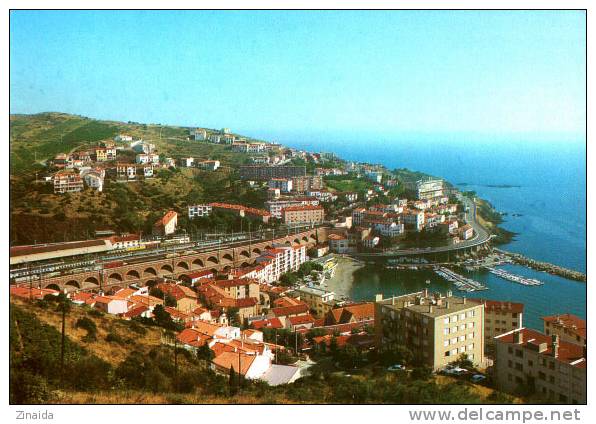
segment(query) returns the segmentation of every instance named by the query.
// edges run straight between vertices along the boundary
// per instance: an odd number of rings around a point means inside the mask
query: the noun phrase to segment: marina
[[[463,276],[445,267],[435,267],[434,272],[441,277],[454,284],[459,291],[471,292],[476,291],[489,289],[484,285],[472,279]]]
[[[485,267],[489,272],[506,280],[514,282],[520,284],[528,286],[539,286],[544,284],[543,282],[533,278],[527,278],[517,275],[508,272],[503,270],[490,267]]]

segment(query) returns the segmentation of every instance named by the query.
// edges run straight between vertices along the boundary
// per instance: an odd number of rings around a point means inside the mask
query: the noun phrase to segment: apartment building
[[[418,199],[430,199],[438,197],[442,197],[444,193],[444,181],[440,179],[428,179],[416,181],[415,185],[415,189],[416,193]]]
[[[310,197],[296,197],[292,198],[282,198],[275,200],[270,200],[265,202],[265,206],[273,218],[282,219],[283,215],[282,213],[283,209],[290,207],[301,206],[318,206],[319,202],[316,198]]]
[[[283,209],[282,213],[283,219],[284,224],[308,223],[322,223],[324,220],[324,208],[321,206],[294,206]]]
[[[260,291],[258,281],[251,278],[237,278],[239,279],[220,280],[216,280],[213,284],[223,290],[227,296],[233,299],[237,299],[254,298],[259,299]]]
[[[322,318],[335,307],[336,303],[334,300],[335,298],[335,293],[318,287],[306,286],[305,284],[294,291],[299,295],[299,299],[307,304],[312,312],[313,311],[317,318]]]
[[[207,204],[200,204],[198,205],[194,205],[188,206],[188,217],[191,219],[198,217],[202,217],[209,216],[212,211],[212,206]]]
[[[267,282],[271,283],[272,282],[278,281],[281,275],[287,272],[297,271],[302,263],[306,262],[306,246],[296,246],[292,247],[288,246],[280,246],[266,251],[256,259],[257,264],[271,264],[268,268],[269,274],[267,277]]]
[[[89,171],[84,174],[83,178],[88,187],[96,189],[100,192],[103,190],[104,178],[99,172],[91,171]]]
[[[83,181],[80,175],[74,171],[64,170],[56,173],[53,177],[54,189],[54,193],[61,194],[73,192],[78,192],[83,190],[84,186]]]
[[[198,128],[193,131],[192,135],[195,141],[203,141],[207,139],[207,134],[206,130],[201,128]]]
[[[288,178],[306,176],[306,166],[282,165],[277,166],[263,165],[241,165],[239,169],[240,178],[246,180],[269,180],[273,178]]]
[[[376,295],[375,312],[376,344],[379,349],[392,349],[398,346],[406,347],[416,354],[423,363],[437,370],[458,359],[461,354],[466,354],[469,360],[478,366],[484,362],[484,338],[483,334],[484,318],[484,305],[468,301],[464,298],[454,296],[449,292],[444,296],[439,293],[429,294],[427,290],[382,300],[382,295]]]
[[[586,357],[586,347],[562,341],[557,334],[549,336],[531,329],[520,328],[495,337],[496,349],[494,368],[494,378],[496,387],[502,391],[514,394],[520,393],[538,396],[549,402],[555,402],[567,404],[585,404],[587,400],[586,395],[587,390],[586,383],[587,364]]]
[[[138,164],[146,164],[150,163],[157,164],[159,163],[159,155],[154,153],[147,154],[143,153],[141,153],[136,155],[135,162]]]
[[[414,230],[417,231],[421,231],[424,227],[425,219],[424,221],[425,216],[423,211],[418,210],[414,209],[408,209],[403,211],[402,216],[406,229]]]
[[[271,188],[276,188],[280,190],[281,192],[288,193],[292,191],[293,184],[292,183],[292,179],[279,178],[275,178],[268,181],[268,187]]]
[[[324,188],[323,179],[321,175],[309,176],[303,175],[305,176],[296,176],[292,178],[293,187],[293,191],[299,193],[305,193],[312,190],[320,190]]]
[[[577,344],[581,346],[586,346],[587,342],[587,330],[586,321],[572,314],[567,313],[557,315],[542,317],[544,328],[544,332],[547,336],[555,334],[559,336],[561,341],[571,343]]]
[[[469,301],[476,303],[483,304],[485,313],[484,325],[485,355],[493,357],[494,353],[494,347],[495,343],[494,338],[497,336],[523,327],[523,318],[524,304],[520,303],[505,301],[499,301],[476,298],[470,298]]]
[[[204,170],[212,171],[216,171],[220,166],[220,161],[218,160],[204,160],[206,161],[201,161],[196,164],[197,167]]]
[[[136,174],[137,170],[135,164],[126,164],[120,163],[116,165],[117,177],[120,179],[128,179],[126,180],[134,179],[136,178]]]

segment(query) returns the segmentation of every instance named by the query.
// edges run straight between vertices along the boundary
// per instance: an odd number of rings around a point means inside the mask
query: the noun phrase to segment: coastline
[[[337,265],[335,269],[334,276],[326,281],[327,287],[328,290],[333,292],[337,295],[350,297],[350,292],[354,279],[353,274],[358,270],[364,267],[365,265],[359,261],[349,256],[345,256],[335,255]]]

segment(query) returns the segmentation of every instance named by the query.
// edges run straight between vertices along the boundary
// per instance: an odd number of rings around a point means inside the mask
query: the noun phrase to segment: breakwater
[[[532,259],[520,254],[510,252],[495,248],[494,250],[505,255],[511,259],[514,263],[528,267],[537,270],[560,276],[565,278],[577,281],[586,282],[587,279],[586,274],[546,262],[539,261]]]

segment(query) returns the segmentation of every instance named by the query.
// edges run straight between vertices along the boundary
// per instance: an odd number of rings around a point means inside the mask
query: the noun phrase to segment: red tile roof
[[[282,316],[296,315],[308,313],[309,309],[308,305],[304,304],[299,304],[301,305],[297,305],[285,307],[272,308],[271,310],[273,314],[277,317]]]
[[[279,329],[284,327],[279,319],[280,318],[269,318],[271,319],[257,320],[252,322],[251,324],[253,328],[258,329],[268,328]]]
[[[587,327],[586,320],[584,320],[579,317],[572,314],[567,313],[557,315],[542,317],[543,320],[554,325],[563,327],[573,331],[574,332],[584,338],[586,338],[587,334]]]
[[[490,311],[497,311],[517,313],[523,313],[524,308],[524,304],[520,303],[504,301],[500,301],[490,300],[479,298],[469,298],[468,300],[473,302],[480,303],[484,304],[485,310]]]
[[[314,324],[315,320],[310,314],[305,315],[289,317],[288,316],[288,321],[289,321],[291,325],[299,325],[310,324]]]
[[[522,345],[527,348],[529,347],[536,351],[539,344],[546,343],[547,349],[540,354],[551,356],[552,357],[552,337],[537,331],[526,328],[518,329],[495,337],[495,340],[502,343],[515,344],[514,334],[521,331],[523,338]],[[582,346],[563,341],[559,341],[559,347],[557,360],[563,362],[572,363],[583,358],[585,359],[583,348]]]

